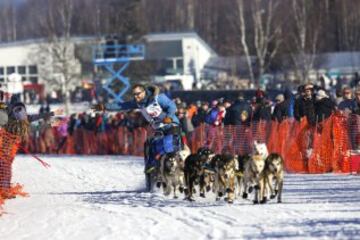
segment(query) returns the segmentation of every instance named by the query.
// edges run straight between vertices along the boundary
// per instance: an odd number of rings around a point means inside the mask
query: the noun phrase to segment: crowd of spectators
[[[306,84],[298,87],[296,94],[288,90],[278,95],[274,99],[270,99],[265,91],[258,89],[252,99],[247,99],[240,93],[237,98],[233,100],[224,98],[217,99],[210,102],[195,101],[190,103],[187,103],[178,98],[174,99],[177,106],[177,114],[180,120],[181,127],[184,135],[190,140],[196,128],[203,124],[211,126],[242,125],[249,126],[252,122],[263,121],[276,121],[281,122],[287,118],[293,118],[299,121],[305,116],[311,125],[315,125],[323,121],[329,117],[336,111],[346,114],[356,114],[360,115],[360,88],[355,88],[345,87],[335,95],[333,95],[321,88],[312,84]],[[96,113],[90,111],[78,114],[74,114],[69,117],[58,119],[62,123],[55,128],[51,127],[50,118],[33,124],[31,135],[34,138],[44,138],[41,152],[49,152],[51,148],[53,152],[59,152],[62,147],[65,143],[68,135],[72,135],[78,129],[94,132],[95,134],[100,133],[110,132],[121,127],[126,127],[130,132],[138,128],[147,128],[147,123],[139,111],[135,110],[128,112],[112,112]],[[40,111],[49,111],[45,107]]]

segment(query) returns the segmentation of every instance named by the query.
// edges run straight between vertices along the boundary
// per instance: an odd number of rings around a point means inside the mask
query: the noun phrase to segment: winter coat
[[[253,116],[253,121],[258,121],[263,120],[267,121],[271,120],[271,108],[268,104],[264,98],[263,100],[256,105]]]
[[[58,127],[57,129],[59,136],[64,137],[66,137],[68,134],[68,130],[67,132],[68,126],[68,119],[64,119]]]
[[[301,97],[297,99],[296,98],[294,109],[294,116],[296,120],[300,121],[302,119],[300,118],[306,117],[308,121],[311,125],[315,125],[316,121],[315,108],[315,103],[314,98],[310,98],[310,99],[302,97]]]
[[[219,111],[216,117],[216,119],[214,123],[215,126],[221,126],[225,117],[226,113],[226,110],[222,111]]]
[[[4,126],[7,131],[11,133],[20,136],[24,141],[28,135],[30,123],[41,119],[47,119],[54,115],[54,113],[53,112],[40,114],[28,115],[26,109],[25,105],[21,102],[12,101],[8,108],[8,121],[6,125]]]
[[[315,104],[316,119],[319,123],[320,122],[326,119],[331,116],[331,115],[335,110],[335,103],[329,98],[323,98],[323,99],[316,101]]]
[[[287,116],[291,118],[292,117],[294,117],[294,108],[295,100],[295,96],[291,91],[290,89],[286,89],[284,93],[285,100],[287,103],[288,110],[287,115]]]
[[[360,115],[360,103],[355,100],[354,99],[354,103],[352,109],[352,113],[358,115]]]
[[[159,94],[159,88],[151,86],[146,89],[146,96],[143,101],[139,102],[139,103],[134,100],[121,103],[106,104],[105,107],[108,110],[119,111],[135,109],[140,109],[143,115],[148,122],[152,123],[153,127],[161,123],[165,117],[170,117],[174,123],[179,124],[179,120],[175,114],[176,112],[176,107],[175,103],[164,94]],[[151,107],[149,106],[160,107],[162,110],[155,115],[150,115],[147,111],[147,107]]]
[[[338,109],[343,111],[348,110],[348,111],[352,111],[352,110],[354,107],[356,103],[355,102],[353,99],[346,99],[342,101],[341,101],[338,106]]]
[[[69,122],[68,121],[68,126],[67,130],[70,135],[72,135],[76,128],[77,118],[76,120],[75,116],[71,116]]]
[[[241,119],[241,115],[244,111],[247,114],[248,118],[246,122],[250,122],[250,120],[252,113],[252,109],[249,103],[248,103],[244,100],[236,100],[227,110],[227,112],[225,116],[224,123],[226,125],[239,125],[244,124]]]
[[[282,102],[277,104],[276,105],[273,112],[272,116],[272,120],[276,120],[276,121],[280,122],[288,117],[289,117],[289,101],[286,100]]]
[[[203,123],[205,122],[205,117],[206,119],[207,112],[201,108],[200,108],[197,113],[193,116],[192,121],[193,125],[195,128],[199,126]]]

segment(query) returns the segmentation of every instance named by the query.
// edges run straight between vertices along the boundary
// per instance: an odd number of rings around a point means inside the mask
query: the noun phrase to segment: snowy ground
[[[51,165],[51,169],[46,169],[29,156],[17,156],[14,166],[14,181],[23,184],[30,197],[24,198],[20,197],[7,201],[4,207],[6,213],[0,217],[0,240],[32,239],[41,240],[70,240],[77,239],[86,240],[97,239],[101,240],[116,239],[265,239],[360,239],[360,177],[352,175],[287,175],[282,205],[271,202],[266,205],[252,205],[249,201],[237,200],[232,206],[222,202],[216,202],[212,199],[198,199],[194,202],[165,198],[159,193],[143,193],[144,184],[142,160],[134,157],[112,156],[72,157],[60,156],[40,156]]]

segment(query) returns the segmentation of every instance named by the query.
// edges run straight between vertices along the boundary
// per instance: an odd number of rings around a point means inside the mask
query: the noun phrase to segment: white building
[[[42,94],[61,89],[60,83],[64,81],[63,67],[61,63],[62,57],[66,58],[68,69],[73,79],[69,85],[71,90],[81,84],[82,66],[76,55],[76,50],[79,46],[86,45],[90,53],[92,52],[90,46],[96,42],[95,38],[89,37],[91,38],[71,38],[68,43],[60,42],[56,44],[51,44],[45,39],[35,39],[0,44],[0,84],[4,85],[5,90],[9,80],[9,75],[13,73],[17,73],[21,75],[25,90],[29,90],[42,91]],[[56,56],[53,53],[55,48],[63,48],[66,44],[66,53],[62,56]],[[89,53],[89,61],[91,61],[91,55]]]
[[[55,45],[49,43],[47,39],[33,39],[8,43],[0,43],[0,83],[5,89],[9,83],[9,75],[15,73],[20,74],[24,87],[24,91],[35,91],[41,97],[55,90],[61,90],[66,93],[73,90],[82,84],[82,80],[92,78],[92,74],[94,69],[92,55],[92,46],[98,45],[102,41],[94,37],[73,37],[68,43],[60,42]],[[149,34],[142,37],[145,44],[145,60],[156,61],[161,71],[156,72],[153,77],[156,83],[162,83],[166,82],[174,85],[179,84],[184,90],[189,90],[193,88],[194,84],[198,84],[205,65],[211,57],[218,56],[196,33],[190,32],[186,33],[169,33]],[[68,72],[72,80],[65,90],[63,83],[65,80],[64,72]],[[66,52],[64,56],[58,56],[54,53],[54,49],[59,48],[64,48],[66,45]],[[62,59],[66,59],[68,69],[64,71]]]
[[[205,65],[211,57],[218,56],[195,32],[191,32],[187,33],[165,33],[149,34],[144,36],[146,57],[147,60],[157,60],[161,62],[160,67],[163,70],[154,76],[154,81],[158,83],[165,82],[169,82],[173,81],[175,83],[181,84],[184,89],[188,90],[192,89],[194,83],[199,83],[201,73]]]

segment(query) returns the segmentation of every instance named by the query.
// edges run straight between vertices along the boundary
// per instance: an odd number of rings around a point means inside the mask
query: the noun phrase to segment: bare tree
[[[241,38],[241,42],[246,59],[250,74],[250,79],[253,83],[258,84],[252,64],[251,55],[251,48],[254,48],[254,54],[258,67],[258,77],[263,75],[268,68],[272,60],[277,53],[279,47],[281,42],[281,35],[282,25],[275,22],[275,16],[279,6],[280,2],[273,0],[251,0],[248,6],[248,9],[251,19],[247,18],[244,13],[245,6],[243,0],[237,0],[236,2],[238,11],[239,27]],[[253,32],[253,36],[250,35],[251,29]]]
[[[48,34],[48,43],[41,48],[41,51],[49,55],[52,62],[52,67],[53,73],[48,76],[55,76],[47,79],[53,86],[60,86],[65,103],[65,112],[69,114],[70,100],[70,88],[78,78],[80,73],[79,61],[75,57],[75,48],[74,44],[71,40],[71,36],[72,18],[74,13],[73,2],[72,0],[54,0],[49,2],[47,16],[46,18],[41,18],[43,27],[45,28]]]
[[[195,26],[195,11],[194,0],[186,0],[186,10],[187,14],[186,19],[187,19],[187,23],[186,25],[189,30],[193,30]]]
[[[339,7],[338,9],[339,21],[341,21],[340,26],[341,26],[338,30],[340,34],[341,43],[340,44],[342,50],[349,51],[360,50],[360,34],[359,30],[360,24],[360,14],[359,10],[360,4],[356,1],[338,1],[337,3]]]
[[[2,39],[6,41],[12,41],[16,40],[17,32],[17,27],[16,20],[17,22],[16,13],[16,8],[13,1],[9,0],[5,0],[1,3],[0,10],[0,18],[1,22],[0,25],[2,30],[1,31],[3,34]]]
[[[262,76],[264,74],[272,60],[277,53],[279,47],[282,41],[281,36],[282,25],[274,22],[274,17],[279,6],[279,1],[269,0],[265,1],[261,0],[253,0],[252,3],[252,14],[254,25],[254,43],[256,54],[257,59],[259,67],[259,76]]]
[[[317,16],[311,14],[314,8],[314,3],[309,1],[303,0],[292,0],[292,7],[291,9],[294,20],[294,30],[291,34],[291,38],[292,42],[289,46],[294,51],[290,51],[290,54],[296,69],[300,75],[300,80],[303,82],[307,80],[309,73],[313,68],[319,43],[319,37],[321,29],[322,15],[321,11],[317,13]],[[312,20],[311,15],[313,18]]]
[[[250,51],[246,37],[247,35],[247,31],[244,14],[244,1],[242,0],[236,0],[238,12],[239,22],[239,27],[241,38],[241,44],[243,48],[247,63],[249,70],[250,79],[252,83],[255,83],[254,71],[253,70],[251,58]]]

